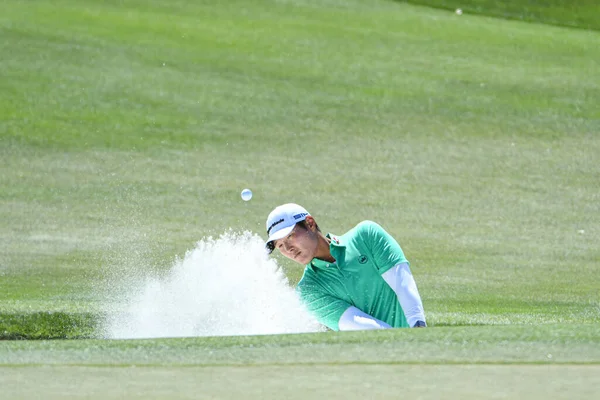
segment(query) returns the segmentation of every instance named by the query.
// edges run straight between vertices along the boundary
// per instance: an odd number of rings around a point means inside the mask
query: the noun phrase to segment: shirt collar
[[[344,238],[334,235],[330,233],[329,233],[325,236],[331,240],[330,245],[330,249],[333,250],[333,248],[338,247],[345,247],[345,245],[342,239]]]
[[[329,233],[325,236],[330,239],[330,251],[332,255],[336,260],[337,263],[340,259],[339,252],[346,248],[341,237]],[[313,258],[307,266],[316,272],[315,268],[323,269],[328,267],[334,263],[332,263],[324,260]]]

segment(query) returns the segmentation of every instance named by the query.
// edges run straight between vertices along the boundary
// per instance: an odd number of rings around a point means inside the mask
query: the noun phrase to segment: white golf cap
[[[271,242],[282,238],[288,235],[294,227],[296,223],[303,221],[310,215],[307,210],[297,204],[289,203],[277,207],[270,213],[267,219],[266,224],[268,239],[266,243],[267,248],[270,253],[273,249],[273,247],[269,245]]]

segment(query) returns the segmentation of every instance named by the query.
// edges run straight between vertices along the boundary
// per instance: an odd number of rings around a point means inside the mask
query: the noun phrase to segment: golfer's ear
[[[311,230],[316,230],[316,223],[313,217],[311,216],[307,216],[305,219],[307,227]]]

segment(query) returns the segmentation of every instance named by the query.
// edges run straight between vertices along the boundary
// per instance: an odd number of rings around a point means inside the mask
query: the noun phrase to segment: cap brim
[[[266,247],[268,248],[269,243],[282,238],[290,234],[293,229],[295,225],[291,225],[293,226],[283,228],[275,232],[270,236],[265,244]]]

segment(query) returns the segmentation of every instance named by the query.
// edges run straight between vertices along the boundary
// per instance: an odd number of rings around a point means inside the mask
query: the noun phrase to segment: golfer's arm
[[[339,329],[341,331],[363,330],[378,329],[385,329],[392,327],[386,323],[375,318],[365,313],[359,309],[351,305],[342,315],[338,323]]]
[[[406,317],[410,327],[414,327],[417,321],[421,321],[426,322],[422,302],[416,284],[409,267],[408,263],[399,263],[383,274],[382,277],[395,292]]]

